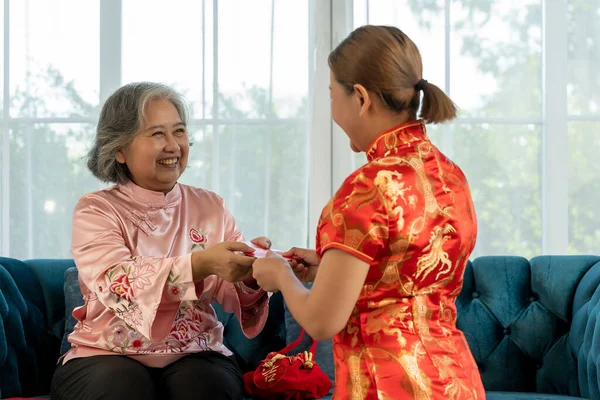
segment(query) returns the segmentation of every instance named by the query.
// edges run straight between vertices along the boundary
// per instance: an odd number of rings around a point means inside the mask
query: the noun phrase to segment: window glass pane
[[[99,184],[87,169],[85,159],[87,144],[92,142],[93,126],[88,124],[20,124],[13,126],[10,133],[11,155],[10,184],[10,256],[22,259],[44,257],[58,258],[70,257],[71,229],[71,220],[74,206],[82,195],[99,188]]]
[[[367,163],[366,153],[365,152],[362,152],[358,153],[353,153],[352,168],[353,171],[359,168]]]
[[[586,253],[600,255],[600,180],[598,164],[598,156],[600,152],[600,122],[571,122],[569,126],[569,151],[568,155],[569,175],[568,185],[569,199],[569,252],[575,254]]]
[[[367,24],[370,19],[368,13],[370,7],[367,0],[353,0],[353,19],[354,27],[358,27]]]
[[[450,53],[450,92],[453,99],[461,109],[461,116],[494,117],[541,117],[542,109],[542,46],[541,42],[542,0],[504,0],[500,1],[478,0],[471,1],[453,0],[450,12],[451,20]]]
[[[422,55],[424,68],[424,78],[446,90],[446,67],[451,80],[448,92],[461,109],[461,116],[526,117],[540,117],[542,109],[541,94],[542,61],[541,30],[542,15],[541,0],[472,1],[452,0],[450,9],[446,10],[445,1],[417,2],[406,0],[388,0],[374,1],[354,0],[354,27],[368,23],[393,25],[399,27],[415,41]],[[446,65],[446,11],[450,20],[449,55],[450,65]]]
[[[600,0],[569,0],[569,7],[568,70],[568,95],[569,113],[587,115],[592,114],[600,116]]]
[[[452,127],[453,156],[451,157],[464,172],[469,182],[476,209],[479,228],[476,250],[472,256],[491,255],[519,255],[525,257],[532,257],[541,253],[542,236],[541,191],[541,127],[534,125],[472,125],[460,124]]]
[[[218,80],[219,103],[218,110],[220,119],[281,117],[286,118],[305,117],[308,81],[308,3],[303,1],[284,1],[258,0],[250,2],[239,0],[223,0],[218,2],[218,10],[213,9],[213,1],[176,0],[165,9],[163,2],[132,0],[123,3],[123,82],[146,80],[159,81],[172,85],[187,96],[193,105],[193,117],[198,118],[213,117],[214,95],[214,78]],[[169,30],[157,29],[148,20],[177,20],[177,29]],[[218,76],[214,77],[215,49],[218,54]],[[169,48],[168,54],[158,55],[155,48]],[[215,48],[214,21],[218,21],[217,44]],[[232,107],[242,112],[236,115]],[[139,12],[140,7],[144,9],[144,13]]]
[[[228,97],[235,107],[243,111],[251,118],[279,117],[292,118],[305,113],[306,89],[308,85],[308,2],[283,0],[276,1],[268,0],[225,0],[219,2],[219,87],[221,92]]]
[[[374,1],[354,0],[354,28],[367,24],[396,26],[409,36],[415,43],[419,49],[423,60],[423,77],[444,90],[446,84],[445,79],[445,55],[444,0],[436,0],[425,2],[417,2],[410,0],[380,0]]]
[[[42,0],[19,0],[10,2],[10,69],[11,117],[50,117],[93,116],[97,110],[99,99],[99,0],[58,0],[49,2]]]
[[[171,0],[166,7],[164,1],[151,0],[126,0],[122,4],[122,76],[124,84],[135,81],[150,81],[161,82],[172,86],[184,94],[192,104],[192,115],[197,118],[210,117],[213,100],[212,82],[213,78],[213,1],[179,0]]]

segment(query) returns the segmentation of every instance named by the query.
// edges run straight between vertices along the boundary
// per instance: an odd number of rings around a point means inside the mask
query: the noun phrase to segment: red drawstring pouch
[[[266,359],[261,362],[256,370],[244,374],[244,382],[245,390],[248,395],[267,400],[293,400],[316,399],[326,396],[331,388],[332,383],[328,376],[324,373],[314,359],[317,341],[313,340],[310,350],[289,357],[285,354],[299,345],[304,334],[304,330],[302,328],[299,338],[279,352],[272,352],[268,354]]]

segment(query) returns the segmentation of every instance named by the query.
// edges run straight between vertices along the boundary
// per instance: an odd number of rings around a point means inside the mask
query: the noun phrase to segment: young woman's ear
[[[364,86],[359,84],[355,84],[353,88],[354,88],[356,99],[358,103],[360,111],[359,112],[359,116],[362,117],[367,111],[371,105],[372,101],[369,93]]]

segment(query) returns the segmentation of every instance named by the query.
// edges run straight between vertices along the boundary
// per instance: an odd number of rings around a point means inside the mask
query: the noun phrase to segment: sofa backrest
[[[522,257],[482,257],[470,262],[465,272],[463,289],[457,301],[458,327],[464,332],[479,367],[485,389],[490,390],[554,393],[587,397],[591,391],[597,390],[599,382],[597,371],[592,372],[588,365],[582,365],[582,359],[586,359],[585,364],[590,363],[589,356],[594,353],[585,347],[582,331],[589,330],[587,315],[592,308],[598,313],[598,298],[592,300],[600,279],[600,257],[586,256],[546,256],[534,258],[530,262]],[[598,362],[599,349],[595,348],[592,365]],[[600,344],[600,337],[595,341]]]
[[[74,266],[73,260],[35,260],[24,262],[13,259],[0,258],[0,398],[15,396],[32,396],[47,393],[54,368],[58,357],[60,340],[64,330],[64,314],[63,276],[66,269]]]

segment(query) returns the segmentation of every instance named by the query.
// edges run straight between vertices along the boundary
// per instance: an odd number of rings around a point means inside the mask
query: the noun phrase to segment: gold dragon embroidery
[[[462,369],[462,366],[458,364],[455,360],[447,356],[434,356],[432,360],[439,372],[440,378],[444,380],[450,380],[444,387],[444,394],[446,399],[451,400],[456,400],[466,398],[470,398],[477,399],[477,391],[470,389],[466,382],[459,378],[458,377],[456,371]]]
[[[406,304],[397,304],[397,299],[386,299],[379,301],[368,301],[368,307],[374,310],[368,313],[367,322],[364,327],[364,333],[371,335],[376,342],[380,342],[382,333],[389,336],[395,336],[400,347],[405,347],[407,343],[401,328],[394,325],[400,325],[405,328],[409,328],[408,323],[412,326],[412,322],[408,318],[411,314],[410,310],[410,305]]]
[[[444,244],[451,238],[450,233],[456,233],[455,227],[447,223],[443,227],[439,226],[434,227],[430,235],[430,240],[428,245],[423,250],[425,254],[418,258],[416,277],[418,279],[424,279],[441,263],[445,268],[441,269],[436,276],[438,280],[440,275],[450,272],[452,268],[452,263],[447,252],[443,250]]]

